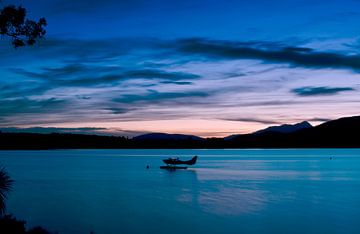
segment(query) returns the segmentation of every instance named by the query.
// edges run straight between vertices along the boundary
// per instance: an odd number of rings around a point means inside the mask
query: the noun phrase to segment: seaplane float
[[[185,169],[189,168],[187,167],[188,166],[194,165],[196,163],[198,156],[194,156],[192,159],[188,160],[181,160],[178,158],[172,158],[164,159],[163,162],[167,165],[163,166],[160,166],[161,169],[175,170],[176,169]],[[182,165],[188,165],[186,166],[181,166]]]

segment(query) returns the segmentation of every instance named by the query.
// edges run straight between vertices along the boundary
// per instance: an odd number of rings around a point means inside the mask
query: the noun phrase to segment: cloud
[[[45,92],[50,88],[43,84],[39,84],[35,82],[30,82],[24,81],[19,84],[18,82],[14,82],[13,84],[0,85],[0,90],[1,90],[0,94],[0,98],[4,100],[4,99],[11,98],[11,99],[18,98],[23,98],[28,96],[37,95],[43,94]]]
[[[75,1],[71,0],[57,0],[52,6],[52,10],[56,13],[60,12],[69,13],[69,12],[76,13],[86,13],[106,8],[119,9],[119,11],[124,12],[122,11],[133,9],[138,6],[142,4],[147,1],[141,0],[120,0],[122,1],[114,0],[105,0],[101,1],[95,0],[79,0]]]
[[[52,79],[57,78],[61,78],[77,74],[81,74],[85,72],[97,70],[93,68],[95,67],[86,66],[82,64],[68,64],[62,67],[46,67],[40,68],[41,72],[35,72],[27,71],[24,69],[19,68],[15,68],[9,69],[11,71],[15,73],[24,75],[28,77],[37,78]]]
[[[356,89],[349,87],[312,87],[308,86],[310,87],[303,87],[290,90],[297,95],[300,96],[316,96],[329,95],[333,95],[337,94],[341,92],[349,91],[353,91]]]
[[[191,79],[200,78],[200,76],[198,75],[181,72],[168,72],[160,70],[148,69],[143,69],[145,70],[129,71],[124,74],[125,77],[134,78],[145,78],[152,79],[156,78],[161,79],[180,80],[185,79]]]
[[[143,102],[152,103],[169,100],[174,99],[190,98],[197,97],[205,97],[209,95],[208,93],[202,92],[192,91],[194,92],[160,92],[153,90],[147,90],[149,91],[145,94],[137,95],[128,94],[120,96],[122,97],[112,99],[114,102],[127,103]]]
[[[124,81],[130,79],[146,79],[151,80],[155,79],[160,80],[164,80],[170,83],[177,81],[177,84],[189,84],[182,80],[196,79],[201,77],[199,75],[182,72],[168,71],[156,69],[148,69],[126,70],[116,66],[82,65],[84,64],[68,64],[61,67],[41,67],[39,72],[34,72],[19,68],[11,68],[10,71],[16,74],[31,78],[40,79],[51,84],[48,88],[63,86],[83,86],[110,85],[114,82]]]
[[[66,101],[64,100],[53,98],[45,99],[41,100],[37,100],[26,98],[18,98],[20,99],[6,100],[0,100],[0,112],[2,116],[18,114],[35,113],[37,113],[56,112],[57,110],[65,105]]]
[[[53,81],[60,80],[67,81],[74,77],[74,76],[78,77],[96,74],[106,73],[120,71],[122,70],[118,67],[112,66],[87,65],[75,63],[70,63],[63,66],[51,67],[41,67],[38,72],[29,71],[25,69],[21,68],[10,68],[9,70],[14,73],[17,74],[32,78],[42,79],[46,81]]]
[[[9,127],[5,128],[0,128],[0,131],[5,132],[21,132],[40,133],[46,133],[44,134],[53,133],[78,133],[85,134],[94,133],[97,131],[102,130],[106,130],[106,128],[93,128],[89,127],[81,128],[65,128],[45,127],[36,127],[24,128],[12,127]]]
[[[322,122],[327,122],[333,120],[329,118],[316,117],[314,118],[308,119],[307,121]]]
[[[130,110],[125,108],[111,107],[107,108],[104,110],[109,110],[111,113],[116,114],[123,114],[129,112]]]
[[[57,38],[49,37],[44,40],[42,40],[32,47],[21,48],[21,50],[15,50],[6,43],[0,44],[0,49],[2,52],[0,55],[0,59],[4,60],[1,66],[12,65],[16,64],[21,67],[25,67],[36,62],[41,61],[41,64],[50,64],[50,62],[61,62],[79,64],[95,64],[118,63],[121,61],[121,65],[129,65],[136,64],[135,60],[140,58],[145,61],[152,56],[157,56],[164,51],[159,47],[159,43],[163,41],[155,38],[119,38],[99,39],[85,40],[87,39]]]
[[[3,127],[5,128],[0,128],[0,131],[4,132],[15,133],[37,133],[44,134],[59,133],[82,134],[93,135],[116,136],[127,136],[132,137],[138,135],[143,134],[146,132],[132,131],[119,129],[99,128],[90,127],[74,128],[68,128],[46,127],[30,127],[26,128],[12,127]]]
[[[279,124],[279,122],[272,120],[256,118],[250,118],[242,117],[244,118],[239,117],[241,118],[225,118],[221,120],[225,120],[230,121],[249,122],[253,123],[270,124]]]
[[[307,48],[291,47],[282,43],[262,42],[232,42],[203,39],[196,41],[173,40],[141,39],[131,41],[127,39],[94,41],[78,40],[51,40],[33,50],[29,47],[22,50],[24,58],[15,51],[13,55],[8,55],[9,59],[19,60],[27,58],[27,62],[14,62],[10,65],[0,64],[3,68],[0,83],[0,104],[1,126],[108,126],[112,123],[116,126],[125,126],[125,122],[175,120],[191,118],[196,120],[203,119],[213,119],[235,129],[263,124],[276,124],[279,119],[286,119],[292,113],[308,105],[310,99],[292,98],[289,89],[294,88],[288,81],[307,79],[305,83],[309,84],[308,90],[292,90],[296,95],[303,96],[316,95],[321,91],[321,95],[348,91],[358,83],[358,74],[346,71],[334,71],[326,77],[322,75],[330,70],[312,70],[290,67],[286,63],[295,65],[287,60],[277,60],[264,54],[276,52],[299,56],[317,54],[314,50]],[[249,48],[250,52],[257,52],[256,61],[248,61],[249,55],[239,56],[238,48]],[[198,53],[185,52],[185,46],[205,44],[208,51],[204,48]],[[323,83],[328,81],[335,86],[343,86],[336,89],[327,87],[312,87],[310,82]],[[307,113],[297,117],[306,119],[312,116],[322,116],[318,113],[309,109]],[[322,107],[327,107],[329,101],[316,103]],[[262,63],[257,60],[280,63],[275,65]],[[354,91],[352,96],[346,96],[347,99],[357,99]],[[331,103],[344,103],[344,100],[335,99]],[[161,66],[149,66],[149,64],[161,64]],[[215,128],[212,132],[222,131]],[[358,105],[354,101],[351,107]],[[6,56],[1,54],[0,59]],[[9,60],[3,59],[6,64]]]
[[[294,46],[284,42],[250,41],[238,41],[216,40],[201,38],[188,38],[177,40],[164,40],[156,38],[119,38],[95,40],[61,39],[48,38],[47,40],[42,41],[33,48],[23,48],[21,54],[3,47],[1,57],[5,58],[14,64],[19,63],[20,66],[27,63],[26,55],[55,60],[59,61],[59,55],[62,55],[61,60],[70,64],[54,70],[44,68],[40,74],[30,72],[28,75],[38,75],[55,74],[59,76],[83,71],[91,68],[83,64],[102,64],[107,63],[120,64],[128,69],[132,68],[134,70],[133,66],[137,66],[143,69],[150,64],[162,64],[162,66],[169,66],[207,59],[214,60],[229,60],[248,59],[259,60],[268,63],[279,63],[308,68],[317,68],[350,69],[356,71],[360,70],[360,56],[356,55],[350,55],[331,52],[317,51],[311,48]],[[163,63],[162,60],[173,59],[173,61]],[[103,69],[111,69],[111,67],[105,68]],[[134,72],[134,76],[138,74]]]
[[[351,69],[357,71],[360,69],[360,56],[356,55],[345,55],[336,53],[324,52],[317,52],[309,48],[293,47],[284,46],[280,47],[275,45],[271,47],[266,48],[260,43],[246,43],[233,41],[215,40],[197,38],[178,40],[173,44],[179,53],[195,56],[199,56],[211,59],[253,59],[271,63],[286,63],[294,66],[298,66],[310,68],[318,68]]]
[[[193,82],[183,81],[163,81],[160,83],[165,84],[169,84],[184,85],[189,85],[193,84]]]

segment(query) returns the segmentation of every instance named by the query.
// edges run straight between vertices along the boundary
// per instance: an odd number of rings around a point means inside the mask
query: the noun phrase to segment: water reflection
[[[191,169],[187,171],[179,171],[171,172],[170,177],[174,176],[176,179],[176,183],[182,182],[182,188],[176,198],[178,202],[189,205],[206,213],[224,216],[238,216],[250,214],[261,213],[270,203],[275,204],[280,204],[284,202],[292,202],[299,197],[298,191],[292,191],[300,188],[292,188],[291,181],[319,181],[339,179],[334,172],[321,171],[321,164],[314,167],[309,167],[313,170],[308,170],[308,163],[313,164],[314,162],[306,162],[306,166],[307,170],[291,170],[293,164],[298,164],[302,161],[296,160],[287,160],[286,165],[287,170],[282,169],[284,162],[280,163],[276,160],[262,160],[252,161],[233,160],[229,164],[224,164],[223,160],[208,160],[199,164],[197,168]],[[290,184],[285,190],[280,190],[277,186],[280,184]],[[275,187],[264,186],[264,181],[268,181],[268,184],[273,183]]]
[[[201,192],[198,200],[203,210],[207,212],[216,214],[221,215],[239,215],[251,213],[258,212],[263,209],[267,202],[267,196],[265,192],[261,190],[248,189],[236,188],[224,188],[218,188],[218,190],[213,192],[207,191],[203,191]]]
[[[261,211],[268,201],[267,193],[264,191],[257,188],[241,188],[239,183],[230,179],[229,176],[225,182],[223,177],[221,184],[217,182],[216,175],[219,176],[219,172],[214,175],[214,171],[209,171],[199,168],[183,171],[172,171],[168,172],[172,182],[177,183],[181,181],[186,181],[186,183],[181,184],[181,188],[176,198],[177,201],[184,204],[189,205],[195,209],[200,209],[202,212],[219,215],[241,215]]]

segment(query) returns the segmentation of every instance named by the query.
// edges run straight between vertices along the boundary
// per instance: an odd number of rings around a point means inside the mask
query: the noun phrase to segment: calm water
[[[4,165],[16,182],[8,201],[8,211],[20,218],[27,220],[28,226],[41,225],[52,231],[63,233],[88,233],[92,230],[96,233],[157,233],[288,233],[360,233],[360,150],[342,150],[337,150],[69,150],[47,151],[0,151],[0,164]],[[162,159],[168,155],[186,158],[196,154],[200,156],[196,166],[189,170],[171,172],[159,169]],[[151,169],[144,169],[148,163]]]

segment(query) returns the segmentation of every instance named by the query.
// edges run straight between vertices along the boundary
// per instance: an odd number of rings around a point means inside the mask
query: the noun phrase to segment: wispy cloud
[[[231,121],[248,122],[253,123],[270,124],[279,124],[279,122],[273,120],[265,119],[255,118],[245,117],[241,117],[239,118],[224,118],[223,120]]]
[[[18,98],[20,99],[8,100],[0,100],[0,112],[2,116],[17,114],[22,113],[39,113],[52,112],[56,112],[57,109],[62,107],[65,103],[67,101],[53,98],[41,100],[37,100],[25,98]]]
[[[143,0],[123,0],[119,1],[115,0],[104,0],[100,2],[96,0],[79,0],[75,1],[69,0],[57,0],[52,5],[50,10],[54,13],[77,13],[77,14],[81,13],[85,14],[87,13],[105,9],[110,8],[116,8],[119,12],[123,12],[133,10],[147,2]]]
[[[156,69],[148,69],[126,70],[117,66],[104,66],[94,65],[72,64],[68,64],[62,67],[43,67],[37,72],[30,71],[20,68],[13,68],[8,69],[15,74],[30,78],[35,79],[42,83],[42,88],[34,89],[32,92],[48,90],[64,86],[71,87],[111,86],[129,80],[139,79],[140,80],[158,80],[155,83],[182,85],[191,84],[188,80],[199,79],[199,75],[189,73],[172,71],[168,71]]]
[[[4,132],[15,133],[37,133],[44,134],[59,133],[82,134],[93,135],[116,136],[126,136],[131,137],[142,134],[146,133],[147,132],[132,131],[119,129],[101,128],[88,127],[76,128],[70,128],[48,127],[30,127],[26,128],[10,127],[3,127],[5,128],[0,128],[0,131]]]
[[[210,59],[254,59],[272,63],[286,63],[291,65],[312,68],[323,68],[346,69],[350,69],[358,71],[360,68],[360,56],[356,55],[348,55],[326,52],[319,52],[310,48],[306,48],[290,46],[274,46],[267,48],[261,43],[248,43],[232,41],[214,40],[199,38],[194,38],[192,39],[188,39],[178,40],[173,46],[179,51],[177,52],[185,54],[204,57]]]
[[[308,121],[321,122],[325,122],[333,120],[329,118],[315,117],[317,118],[313,118],[306,120]]]
[[[120,97],[116,98],[113,99],[114,102],[129,103],[139,102],[154,103],[161,101],[165,101],[168,100],[185,98],[198,97],[205,97],[209,95],[209,94],[202,92],[159,92],[155,90],[148,90],[147,93],[140,95],[124,95]]]
[[[258,129],[270,124],[279,124],[297,119],[303,120],[322,115],[307,99],[294,96],[325,96],[317,103],[317,107],[332,111],[336,103],[349,111],[359,105],[354,91],[358,82],[358,73],[351,72],[357,67],[347,60],[356,57],[343,54],[319,52],[314,49],[278,42],[245,41],[241,42],[204,39],[161,40],[154,38],[124,39],[82,40],[58,40],[50,39],[41,43],[35,48],[23,48],[21,56],[17,51],[7,54],[7,49],[0,56],[5,61],[1,65],[1,75],[6,78],[0,79],[0,116],[2,126],[68,126],[72,127],[85,126],[93,126],[110,128],[114,125],[120,128],[129,126],[139,132],[154,130],[171,132],[175,125],[181,130],[181,124],[170,124],[183,120],[193,121],[188,129],[202,128],[196,131],[206,136],[206,131],[214,133],[234,133]],[[322,57],[326,55],[340,59],[340,67],[335,59],[333,64]],[[349,92],[346,101],[341,94],[334,100],[330,94],[337,94],[341,92]],[[207,120],[213,129],[207,129],[200,124]],[[304,106],[308,107],[304,113],[294,116]],[[143,129],[139,129],[135,122],[143,123]],[[167,129],[163,129],[163,121],[167,124]],[[321,63],[315,61],[320,56]],[[338,103],[346,103],[346,107]]]
[[[38,100],[36,99],[22,98],[18,98],[16,99],[6,99],[0,100],[0,126],[10,126],[15,124],[19,124],[19,125],[23,123],[27,124],[31,124],[35,122],[47,122],[43,120],[56,113],[59,115],[68,108],[68,104],[66,100],[56,99],[57,98],[42,99]]]
[[[337,93],[348,91],[353,91],[356,89],[349,87],[300,87],[302,88],[298,88],[291,90],[294,93],[299,96],[315,96],[332,95],[339,94]]]

